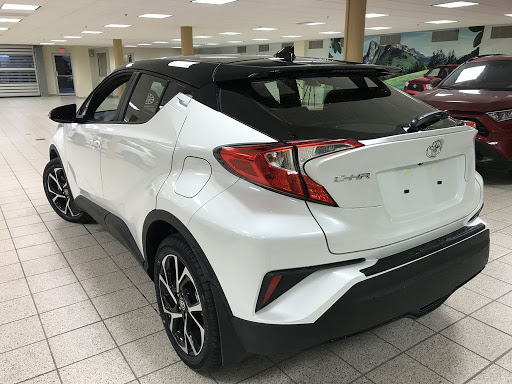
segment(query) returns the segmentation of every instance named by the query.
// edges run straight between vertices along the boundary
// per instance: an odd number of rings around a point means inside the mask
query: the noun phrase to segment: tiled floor
[[[458,291],[436,311],[416,321],[405,319],[349,339],[322,346],[297,354],[270,357],[255,357],[241,364],[204,376],[193,373],[181,363],[169,344],[154,306],[155,298],[152,282],[144,274],[131,255],[97,225],[75,225],[62,221],[47,204],[41,185],[41,174],[47,159],[48,141],[55,127],[45,116],[52,106],[75,101],[70,98],[0,99],[0,384],[23,382],[35,384],[72,383],[205,383],[209,382],[230,383],[386,383],[512,383],[512,178],[506,174],[485,174],[486,186],[484,217],[493,227],[491,260],[484,272]]]

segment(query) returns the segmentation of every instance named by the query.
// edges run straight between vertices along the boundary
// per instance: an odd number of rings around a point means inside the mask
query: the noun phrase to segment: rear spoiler
[[[216,70],[213,76],[213,81],[217,83],[231,81],[248,79],[253,80],[257,79],[274,78],[281,76],[306,76],[347,75],[354,74],[374,77],[391,76],[395,76],[402,73],[401,69],[397,67],[355,63],[331,60],[327,62],[324,60],[320,61],[316,58],[298,57],[291,61],[278,57],[267,59],[273,62],[266,66],[251,66],[249,61],[246,66],[242,63],[235,65],[219,65]]]

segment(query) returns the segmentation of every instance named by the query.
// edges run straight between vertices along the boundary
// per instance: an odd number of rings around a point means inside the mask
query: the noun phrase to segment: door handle
[[[90,143],[93,148],[99,148],[101,146],[101,142],[100,139],[92,139],[91,138]]]

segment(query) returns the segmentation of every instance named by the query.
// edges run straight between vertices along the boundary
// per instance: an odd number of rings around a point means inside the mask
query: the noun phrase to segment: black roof
[[[127,68],[144,70],[162,74],[199,88],[211,82],[219,82],[247,78],[254,78],[274,76],[284,73],[344,72],[348,71],[377,73],[379,76],[399,73],[401,69],[393,67],[365,64],[314,58],[297,57],[292,62],[271,56],[252,55],[196,55],[194,56],[185,56],[169,57],[133,62],[117,69],[121,70]]]

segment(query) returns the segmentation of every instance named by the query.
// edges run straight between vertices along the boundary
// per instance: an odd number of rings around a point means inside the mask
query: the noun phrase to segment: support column
[[[363,60],[364,34],[365,30],[365,19],[367,0],[346,0],[345,27],[343,57],[345,61],[362,62]]]
[[[124,65],[123,52],[122,40],[120,39],[113,39],[113,49],[114,53],[115,67],[118,68]]]
[[[309,41],[295,41],[294,44],[294,52],[297,57],[307,57]]]
[[[194,54],[193,43],[193,34],[192,27],[190,26],[182,26],[181,29],[181,43],[182,55],[185,56],[191,56]]]

